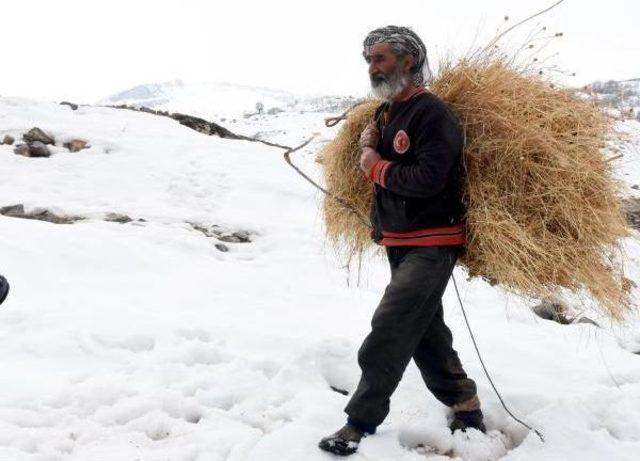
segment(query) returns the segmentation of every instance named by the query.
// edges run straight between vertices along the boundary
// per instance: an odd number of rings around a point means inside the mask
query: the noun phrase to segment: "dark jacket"
[[[406,101],[393,103],[389,109],[384,103],[376,110],[376,118],[381,135],[376,149],[382,157],[370,170],[369,177],[375,184],[374,200],[371,211],[371,218],[373,226],[372,237],[379,244],[390,246],[464,245],[464,206],[462,202],[462,164],[463,132],[456,118],[443,101],[428,91],[413,97]]]

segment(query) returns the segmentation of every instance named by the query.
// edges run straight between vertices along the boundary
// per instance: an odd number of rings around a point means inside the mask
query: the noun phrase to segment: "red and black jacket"
[[[378,108],[375,115],[381,135],[376,149],[382,157],[369,171],[369,179],[375,183],[374,201],[371,210],[371,220],[373,225],[372,238],[379,244],[387,246],[456,246],[465,244],[464,216],[465,210],[462,200],[462,164],[463,132],[456,118],[443,101],[433,94],[424,90],[405,101],[393,103],[389,108],[385,103]]]

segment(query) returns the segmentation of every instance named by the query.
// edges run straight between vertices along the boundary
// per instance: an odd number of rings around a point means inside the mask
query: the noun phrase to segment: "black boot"
[[[350,455],[356,452],[360,441],[366,434],[350,424],[347,424],[335,433],[321,439],[318,446],[322,449],[337,455],[344,456]]]
[[[5,277],[4,278],[1,274],[0,277],[0,304],[2,304],[6,298],[9,292],[9,284]]]
[[[486,428],[483,422],[483,416],[482,412],[479,408],[478,410],[468,411],[459,411],[454,413],[454,418],[449,427],[452,433],[458,430],[466,431],[467,428],[474,428],[484,433],[486,432]]]

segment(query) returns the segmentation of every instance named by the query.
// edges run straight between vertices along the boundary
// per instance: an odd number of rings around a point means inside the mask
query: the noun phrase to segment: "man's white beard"
[[[403,90],[409,83],[409,78],[401,72],[399,66],[390,74],[384,76],[386,81],[378,82],[377,84],[371,79],[371,92],[374,97],[391,103]]]

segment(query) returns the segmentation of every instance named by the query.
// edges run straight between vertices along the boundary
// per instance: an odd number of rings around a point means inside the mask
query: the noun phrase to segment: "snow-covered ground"
[[[359,287],[324,241],[319,208],[320,196],[282,160],[282,151],[254,143],[204,136],[162,116],[106,108],[80,107],[77,111],[50,103],[0,98],[0,139],[7,133],[17,138],[34,125],[53,133],[60,143],[75,136],[88,140],[93,147],[75,154],[56,146],[51,158],[35,159],[13,155],[13,146],[0,146],[0,206],[18,204],[88,218],[68,226],[0,216],[0,271],[11,280],[12,292],[0,311],[0,460],[154,461],[327,460],[333,458],[316,447],[319,438],[342,426],[347,398],[330,387],[353,391],[359,377],[355,351],[368,331],[370,318],[389,278],[386,260],[367,260]],[[640,354],[640,322],[624,328],[585,324],[561,325],[535,317],[528,308],[530,304],[466,276],[460,267],[455,272],[478,342],[496,383],[513,411],[546,435],[544,443],[508,418],[481,371],[451,285],[445,295],[446,317],[467,372],[477,381],[490,435],[473,432],[451,436],[446,426],[447,410],[429,394],[412,363],[392,401],[392,412],[374,437],[365,438],[353,460],[400,460],[449,459],[419,445],[466,460],[636,460],[640,449]],[[305,114],[294,111],[248,119],[236,130],[246,135],[264,131],[266,137],[295,146],[313,131],[325,138],[334,132],[322,125],[323,113]],[[220,242],[190,225],[249,232],[251,243],[227,243],[226,253],[215,248]],[[616,164],[631,186],[640,180],[640,155],[636,143]],[[318,140],[294,156],[300,167],[318,177]],[[640,280],[640,245],[636,236],[627,242],[630,278]],[[124,224],[103,221],[105,214],[114,212],[128,214],[134,221]]]

